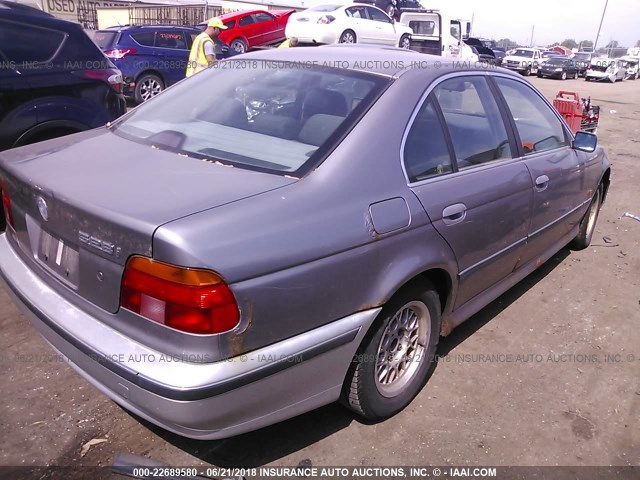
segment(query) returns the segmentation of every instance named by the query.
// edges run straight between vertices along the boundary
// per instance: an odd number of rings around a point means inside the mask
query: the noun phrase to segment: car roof
[[[333,44],[316,47],[281,49],[269,49],[250,52],[236,58],[239,60],[258,60],[282,62],[291,62],[308,68],[316,66],[320,67],[341,68],[391,77],[399,77],[411,70],[418,68],[422,68],[426,74],[434,77],[454,71],[466,70],[471,71],[486,71],[486,65],[480,63],[468,62],[463,66],[459,60],[424,54],[410,50],[393,47],[359,44]],[[519,76],[506,69],[500,69],[501,73],[516,77]]]
[[[231,20],[239,17],[257,13],[270,13],[265,10],[255,9],[257,10],[246,10],[226,13],[218,16],[217,18],[221,19],[223,21],[227,20]]]
[[[191,26],[177,25],[121,25],[117,26],[113,26],[98,30],[101,32],[109,31],[113,31],[146,30],[152,30],[173,29],[177,28],[190,30],[199,31],[196,27]]]
[[[22,4],[12,1],[0,0],[0,9],[13,11],[13,12],[26,15],[34,15],[51,18],[55,18],[54,16],[39,9],[28,5]]]

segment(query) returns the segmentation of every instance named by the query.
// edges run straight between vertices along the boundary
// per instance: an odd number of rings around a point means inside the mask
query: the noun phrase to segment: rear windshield
[[[576,54],[575,53],[574,60],[579,61],[586,61],[590,60],[591,56],[590,54],[578,54],[580,53]]]
[[[247,60],[228,60],[222,63],[229,67],[212,69],[199,73],[149,102],[138,107],[126,118],[116,123],[114,131],[121,136],[157,147],[225,164],[283,174],[303,173],[325,155],[345,131],[375,100],[390,80],[384,77],[359,72],[259,60],[251,60],[251,68],[230,67],[237,61],[246,64]]]
[[[593,59],[591,62],[591,68],[592,70],[601,71],[606,71],[614,62],[610,60],[598,59]]]
[[[111,31],[98,31],[93,34],[93,40],[98,46],[102,50],[108,50],[111,46],[115,44],[115,39],[119,32]]]

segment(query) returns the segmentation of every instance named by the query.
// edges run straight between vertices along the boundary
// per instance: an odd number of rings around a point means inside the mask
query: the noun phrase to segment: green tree
[[[579,47],[582,48],[592,48],[593,46],[593,42],[589,40],[584,40],[580,42]]]
[[[570,49],[576,48],[578,47],[578,43],[573,39],[566,39],[560,44],[563,46]]]
[[[635,45],[636,48],[640,48],[640,40],[638,40]]]
[[[612,40],[607,44],[605,48],[610,49],[618,48],[619,46],[619,42],[615,40]]]
[[[497,41],[498,46],[506,49],[510,49],[518,46],[518,43],[508,38],[504,38]]]

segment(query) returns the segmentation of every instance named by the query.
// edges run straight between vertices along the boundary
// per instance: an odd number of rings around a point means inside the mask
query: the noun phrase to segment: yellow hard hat
[[[224,30],[228,28],[228,27],[224,25],[222,21],[219,18],[215,17],[209,20],[207,26],[213,28],[218,28],[222,30]]]

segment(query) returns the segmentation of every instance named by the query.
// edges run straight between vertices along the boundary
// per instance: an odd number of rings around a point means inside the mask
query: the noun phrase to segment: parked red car
[[[259,10],[240,11],[224,14],[219,17],[227,28],[219,34],[219,38],[238,53],[243,53],[253,48],[280,42],[285,40],[285,27],[291,14],[295,12],[294,8],[284,10],[273,10],[269,11]],[[198,27],[206,28],[206,22],[202,22]]]

